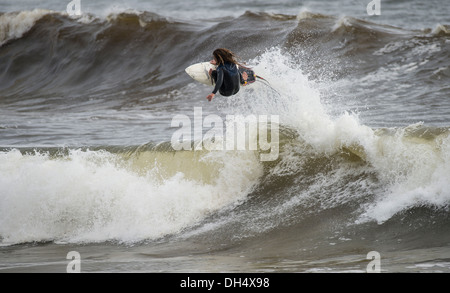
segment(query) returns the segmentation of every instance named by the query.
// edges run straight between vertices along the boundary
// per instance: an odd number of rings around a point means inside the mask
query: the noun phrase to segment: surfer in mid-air
[[[218,91],[223,96],[230,96],[235,94],[239,91],[241,83],[244,86],[247,82],[248,75],[245,71],[241,74],[238,68],[239,63],[237,62],[235,54],[229,50],[224,48],[220,48],[213,51],[213,60],[210,61],[211,64],[218,66],[216,70],[210,70],[209,75],[213,78],[215,82],[215,86],[213,92],[207,96],[208,101],[212,100]]]

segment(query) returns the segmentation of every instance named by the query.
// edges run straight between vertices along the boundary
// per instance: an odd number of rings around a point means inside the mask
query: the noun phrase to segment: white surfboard
[[[190,66],[185,69],[186,73],[192,78],[197,81],[206,85],[214,86],[215,84],[214,80],[209,74],[210,69],[216,70],[217,66],[212,64],[209,62],[200,62],[202,63],[197,63]],[[242,66],[237,66],[241,74],[245,71],[247,74],[247,84],[251,84],[255,82],[257,77],[262,80],[265,80],[261,77],[256,75],[252,69]]]
[[[186,73],[192,78],[197,81],[204,84],[209,85],[214,85],[214,81],[209,74],[209,70],[211,69],[215,70],[217,66],[212,64],[209,62],[200,62],[202,63],[197,63],[190,66],[185,69]]]

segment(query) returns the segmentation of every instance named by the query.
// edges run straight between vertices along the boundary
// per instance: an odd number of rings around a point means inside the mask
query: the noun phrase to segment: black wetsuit
[[[235,64],[230,63],[226,62],[225,64],[218,66],[216,70],[213,71],[211,75],[214,80],[216,84],[214,89],[212,93],[216,94],[218,90],[222,96],[230,96],[236,94],[240,89],[240,84],[244,84],[245,82],[240,72]]]

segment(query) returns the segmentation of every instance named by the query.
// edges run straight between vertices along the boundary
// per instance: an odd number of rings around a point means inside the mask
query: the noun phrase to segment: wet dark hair
[[[215,50],[214,49],[213,56],[216,61],[217,61],[218,65],[224,64],[226,62],[232,63],[238,65],[239,65],[238,60],[237,62],[237,57],[234,53],[227,49],[223,48],[219,48]]]

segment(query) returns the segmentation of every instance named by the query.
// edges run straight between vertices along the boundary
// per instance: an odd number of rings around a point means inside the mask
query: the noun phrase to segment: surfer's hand
[[[247,82],[248,76],[247,71],[246,73],[245,70],[242,74],[242,76],[245,82],[246,80]]]
[[[212,93],[207,96],[207,100],[210,101],[214,98],[215,94]]]

